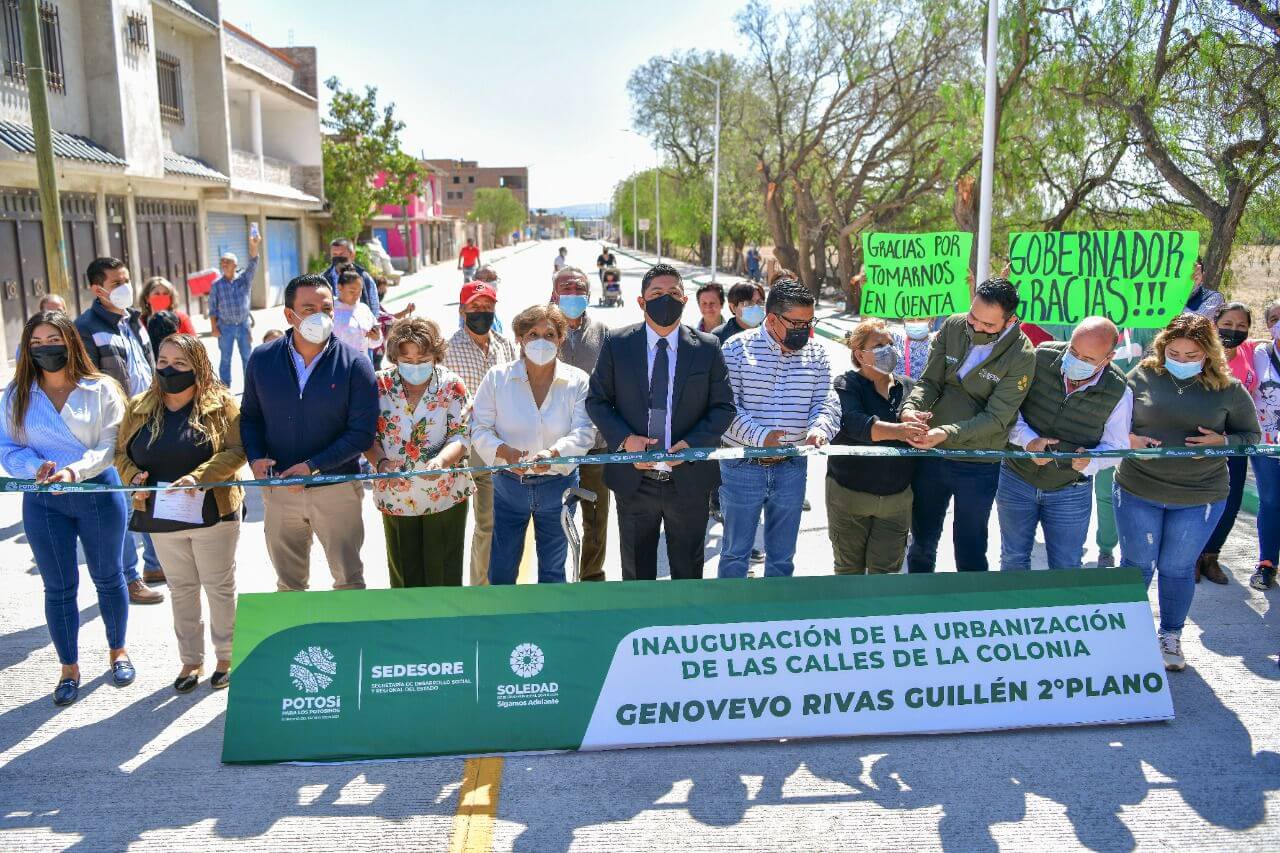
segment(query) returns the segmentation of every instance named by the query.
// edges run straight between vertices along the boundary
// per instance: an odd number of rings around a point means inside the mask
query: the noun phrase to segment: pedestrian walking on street
[[[837,434],[840,422],[839,401],[832,386],[830,365],[824,348],[812,344],[815,300],[811,292],[795,279],[780,279],[770,288],[766,304],[767,317],[760,327],[732,338],[723,349],[737,412],[724,436],[727,445],[748,447],[823,446]],[[792,576],[793,563],[807,480],[807,458],[790,456],[775,456],[721,461],[720,503],[724,517],[724,543],[718,571],[721,578],[745,578],[762,508],[764,513],[765,576]]]
[[[833,456],[828,459],[825,487],[828,524],[836,574],[881,574],[901,571],[910,527],[912,500],[911,483],[916,461],[913,457]],[[898,373],[898,357],[883,319],[870,319],[860,322],[846,338],[855,367],[834,380],[833,385],[840,403],[840,429],[832,441],[833,445],[908,447],[907,440],[925,432],[924,425],[900,422],[900,410],[915,383]]]
[[[0,416],[0,464],[9,475],[48,485],[78,483],[120,485],[120,479],[113,465],[115,440],[125,406],[118,382],[97,371],[70,319],[63,312],[42,312],[29,319],[23,329],[14,378],[5,391]],[[77,600],[79,577],[77,542],[83,549],[88,571],[96,589],[100,614],[106,631],[113,682],[121,687],[132,683],[136,674],[125,647],[129,601],[122,563],[127,513],[124,492],[91,491],[80,493],[25,493],[22,506],[23,527],[44,586],[46,622],[62,669],[52,698],[56,705],[69,705],[77,699],[81,679],[78,650],[79,611]]]
[[[463,286],[459,298],[459,316],[463,326],[449,339],[443,363],[447,369],[461,378],[467,392],[473,399],[484,377],[493,367],[514,361],[517,356],[516,347],[510,340],[495,330],[497,292],[490,283],[478,279]],[[493,529],[493,478],[490,472],[475,472],[472,505],[474,525],[470,551],[469,577],[472,587],[487,584]],[[468,466],[486,465],[472,442]]]
[[[579,484],[576,464],[555,464],[555,458],[584,455],[595,443],[595,430],[585,410],[588,375],[556,358],[567,331],[567,322],[559,307],[542,305],[526,309],[513,320],[513,330],[521,349],[520,359],[493,368],[486,374],[475,395],[472,416],[472,442],[486,465],[527,462],[527,466],[494,474],[494,524],[488,576],[491,584],[515,584],[529,521],[533,520],[539,583],[564,582],[568,543],[561,521],[565,492]]]
[[[604,275],[606,269],[616,268],[617,264],[616,257],[610,248],[607,244],[603,244],[601,248],[601,252],[597,259],[597,267],[598,277],[601,283],[604,284]]]
[[[106,257],[93,260],[87,268],[86,277],[96,300],[76,321],[76,327],[92,362],[98,370],[115,380],[129,398],[150,389],[154,375],[154,355],[149,337],[139,311],[132,307],[134,297],[127,266],[119,259]],[[147,587],[149,583],[164,583],[165,577],[149,535],[144,533],[137,537],[130,531],[126,531],[123,547],[123,568],[131,602],[137,604],[156,604],[164,601],[164,595]],[[143,571],[139,574],[139,545],[137,538],[141,538]]]
[[[458,262],[458,269],[462,270],[464,284],[473,280],[480,263],[481,253],[473,238],[467,238],[465,244],[460,251]]]
[[[464,463],[470,448],[470,427],[466,415],[471,401],[461,378],[442,366],[447,346],[437,323],[420,317],[397,321],[387,340],[387,357],[392,366],[377,375],[379,406],[376,437],[366,456],[377,473],[432,471],[445,472]],[[382,514],[391,587],[461,586],[468,502],[474,488],[470,474],[463,472],[374,481],[373,500]]]
[[[559,351],[559,359],[590,375],[596,366],[608,329],[603,323],[593,318],[589,313],[590,289],[588,276],[578,267],[566,266],[555,277],[552,302],[559,306],[567,321],[567,332]],[[606,556],[611,498],[610,488],[606,482],[606,470],[610,465],[579,465],[580,487],[596,494],[596,501],[580,503],[583,519],[582,550],[579,576],[582,581],[605,581],[604,561]],[[589,453],[599,455],[610,451],[602,433],[597,433],[596,441]]]
[[[1140,568],[1148,585],[1158,574],[1159,636],[1166,669],[1176,671],[1186,668],[1180,638],[1195,592],[1194,571],[1197,558],[1222,515],[1229,492],[1229,475],[1224,457],[1200,457],[1169,459],[1124,458],[1116,473],[1113,498],[1123,566]],[[1261,434],[1254,403],[1242,384],[1230,374],[1216,329],[1207,318],[1186,312],[1175,318],[1155,339],[1152,352],[1127,377],[1134,399],[1131,447],[1207,447],[1256,444]]]
[[[235,610],[235,555],[239,538],[244,495],[241,486],[226,486],[204,489],[201,484],[234,480],[247,460],[241,442],[239,405],[226,387],[215,378],[205,347],[195,335],[177,334],[162,341],[157,358],[157,379],[152,388],[129,401],[117,436],[115,460],[122,481],[135,485],[168,485],[185,489],[181,492],[134,492],[131,528],[149,533],[167,573],[181,668],[173,686],[179,694],[193,691],[202,675],[205,655],[201,589],[208,600],[211,638],[216,662],[209,684],[212,689],[224,689],[229,683]],[[199,505],[173,506],[190,495],[200,496]]]
[[[1035,373],[1009,438],[1009,449],[1035,451],[1111,451],[1128,449],[1133,397],[1122,372],[1111,364],[1120,332],[1106,317],[1085,317],[1075,328],[1069,342],[1048,341],[1035,349]],[[1093,476],[1118,464],[1117,458],[1096,457],[1065,460],[1010,458],[1001,464],[997,493],[997,510],[1001,540],[1001,571],[1029,570],[1037,527],[1042,527],[1049,569],[1081,568],[1093,502]]]
[[[285,317],[291,328],[284,337],[255,349],[248,366],[241,416],[242,438],[255,479],[331,474],[358,474],[360,457],[374,442],[379,401],[372,366],[365,354],[345,345],[332,336],[333,297],[328,282],[320,275],[301,275],[289,281],[284,294]],[[336,590],[365,588],[360,550],[365,532],[359,521],[364,488],[358,480],[323,485],[293,486],[264,489],[266,547],[276,572],[278,590],[307,590],[310,578],[310,556],[313,534],[323,547]]]
[[[554,268],[553,272],[557,273],[567,265],[567,248],[562,246],[559,250],[554,260]]]
[[[978,286],[968,313],[948,317],[930,349],[926,368],[903,407],[902,420],[924,424],[928,430],[910,443],[917,448],[1003,450],[1036,370],[1034,347],[1018,330],[1016,312],[1019,301],[1017,289],[1006,279],[991,279]],[[907,560],[909,572],[933,572],[945,516],[954,496],[953,540],[958,571],[985,571],[989,568],[986,555],[989,521],[999,482],[1000,460],[977,461],[932,457],[919,459],[914,478],[912,541]]]
[[[209,315],[212,336],[219,340],[219,376],[224,386],[231,387],[233,350],[238,348],[243,373],[247,367],[252,348],[250,301],[253,281],[256,274],[261,237],[252,230],[248,236],[249,260],[243,270],[238,270],[238,257],[232,252],[224,252],[219,261],[221,277],[212,284],[209,297]]]
[[[608,448],[630,452],[716,447],[733,416],[733,395],[717,339],[682,325],[680,320],[687,297],[678,270],[664,264],[652,267],[644,276],[639,302],[645,313],[645,322],[608,333],[592,374],[588,410]],[[720,485],[720,472],[715,462],[662,462],[607,466],[603,478],[617,495],[623,579],[656,580],[657,556],[660,535],[665,531],[671,579],[698,579],[703,573],[710,493]]]

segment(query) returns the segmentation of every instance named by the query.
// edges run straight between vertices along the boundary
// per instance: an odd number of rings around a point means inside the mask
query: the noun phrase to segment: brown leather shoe
[[[142,575],[143,582],[147,584],[159,584],[166,583],[166,578],[163,571],[144,571]]]
[[[164,600],[164,595],[149,588],[143,580],[139,579],[129,583],[128,587],[130,602],[138,605],[158,604]]]
[[[1214,553],[1206,553],[1201,555],[1202,564],[1201,567],[1201,576],[1216,584],[1225,585],[1229,583],[1229,578],[1219,564],[1218,554]]]
[[[1202,554],[1197,557],[1194,570],[1194,581],[1197,585],[1200,583],[1202,576],[1202,572],[1205,560],[1205,555]]]

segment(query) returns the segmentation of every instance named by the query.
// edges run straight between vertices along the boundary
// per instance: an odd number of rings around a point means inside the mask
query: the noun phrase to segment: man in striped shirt
[[[723,438],[728,446],[773,447],[802,444],[824,446],[839,430],[840,410],[825,349],[811,342],[814,319],[815,298],[803,285],[793,279],[781,279],[769,290],[764,323],[731,339],[723,349],[737,412]],[[725,520],[719,577],[745,578],[762,507],[764,512],[765,576],[792,576],[793,562],[807,480],[807,459],[803,457],[776,457],[722,461],[720,500]]]

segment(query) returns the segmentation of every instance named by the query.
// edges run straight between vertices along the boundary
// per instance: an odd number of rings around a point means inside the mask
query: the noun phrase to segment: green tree
[[[526,212],[519,200],[508,187],[482,188],[475,191],[474,202],[469,218],[473,221],[488,224],[493,235],[507,235],[527,220]]]
[[[322,122],[328,133],[322,140],[325,192],[331,216],[326,239],[359,236],[369,219],[385,205],[397,205],[422,191],[424,180],[416,159],[402,151],[398,135],[405,125],[395,117],[395,104],[378,107],[376,87],[366,87],[363,94],[344,88],[335,76],[324,83],[332,93],[329,115]]]

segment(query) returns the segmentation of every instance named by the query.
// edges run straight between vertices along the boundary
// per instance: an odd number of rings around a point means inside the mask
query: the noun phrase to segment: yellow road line
[[[462,786],[460,790],[450,843],[450,853],[488,853],[492,848],[494,821],[497,809],[503,764],[502,757],[466,759]]]

